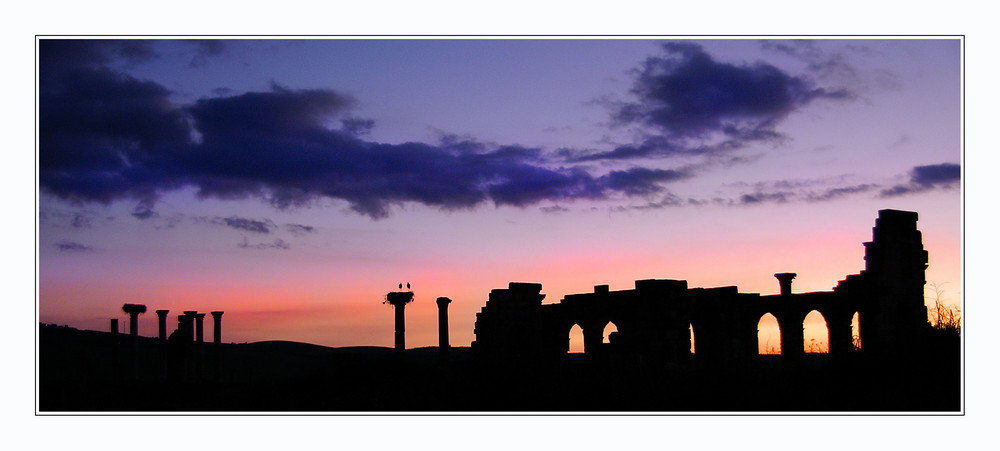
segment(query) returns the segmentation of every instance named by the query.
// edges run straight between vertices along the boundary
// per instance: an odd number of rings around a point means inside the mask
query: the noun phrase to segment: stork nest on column
[[[391,292],[387,293],[384,299],[383,304],[387,303],[393,305],[394,307],[398,305],[401,306],[405,305],[414,301],[415,299],[413,292]]]

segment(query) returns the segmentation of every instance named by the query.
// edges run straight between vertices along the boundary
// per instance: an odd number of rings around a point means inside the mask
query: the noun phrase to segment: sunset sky
[[[490,291],[516,281],[542,283],[547,304],[606,283],[613,290],[632,289],[635,279],[684,279],[692,287],[738,286],[741,292],[776,294],[775,272],[795,272],[794,292],[831,290],[839,280],[864,268],[864,249],[879,209],[916,210],[929,258],[927,280],[942,288],[947,304],[961,302],[962,41],[958,39],[682,40],[610,39],[408,39],[38,40],[38,321],[106,331],[109,318],[122,318],[122,303],[146,304],[140,334],[156,334],[156,309],[169,309],[171,330],[181,310],[224,310],[223,339],[227,342],[293,340],[332,346],[393,345],[393,313],[382,296],[409,282],[417,299],[407,307],[407,347],[437,345],[437,296],[450,296],[450,343],[464,347],[474,340],[473,324]]]

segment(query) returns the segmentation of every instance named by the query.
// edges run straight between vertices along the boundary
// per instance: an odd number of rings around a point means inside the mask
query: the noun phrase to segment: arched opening
[[[575,353],[579,354],[584,352],[584,344],[583,331],[581,326],[575,323],[570,330],[568,338],[569,342],[569,353],[573,354]]]
[[[851,326],[853,351],[860,351],[862,348],[862,344],[860,336],[859,318],[859,314],[857,311],[853,316]]]
[[[695,338],[693,328],[693,324],[689,324],[690,347],[690,352],[692,355],[695,354]]]
[[[804,318],[803,325],[803,348],[806,353],[829,353],[829,336],[828,327],[825,319],[819,311],[813,310]]]
[[[758,322],[757,332],[758,344],[758,350],[760,355],[781,355],[781,332],[776,318],[771,313],[765,313]]]
[[[610,339],[611,334],[618,331],[617,326],[613,322],[609,322],[605,327],[603,333],[603,343],[607,344],[611,342]]]

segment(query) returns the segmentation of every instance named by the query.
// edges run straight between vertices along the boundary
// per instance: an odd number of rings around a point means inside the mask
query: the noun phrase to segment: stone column
[[[137,318],[139,314],[146,312],[146,306],[141,304],[124,304],[122,307],[122,311],[129,315],[130,323],[130,336],[134,341],[138,335],[138,325]]]
[[[156,312],[158,319],[159,339],[164,342],[167,338],[166,321],[169,310],[156,310]]]
[[[167,328],[166,323],[169,310],[162,309],[154,311],[156,312],[158,319],[158,334],[160,343],[159,344],[160,376],[160,380],[163,381],[167,379],[169,370],[168,366],[167,343]]]
[[[804,353],[804,327],[803,323],[804,319],[803,315],[786,314],[776,318],[779,324],[781,347],[781,354],[783,359],[795,361],[802,357]]]
[[[130,376],[132,381],[138,381],[138,326],[138,315],[146,311],[146,306],[141,304],[124,304],[121,310],[129,315],[130,323],[130,338],[131,344],[129,353],[132,367]]]
[[[397,352],[402,353],[405,349],[405,319],[404,312],[405,304],[395,305],[395,319],[394,346]]]
[[[213,318],[213,369],[215,381],[220,382],[222,378],[221,361],[221,350],[220,348],[222,339],[221,330],[221,322],[224,311],[212,311],[211,314]]]
[[[178,328],[182,338],[181,352],[180,359],[181,360],[180,367],[181,380],[186,381],[191,381],[194,377],[194,371],[195,367],[193,362],[194,356],[193,348],[194,334],[194,322],[197,312],[195,311],[184,311],[183,314],[178,316],[178,320],[179,324]]]
[[[450,347],[449,340],[448,315],[448,306],[452,301],[446,297],[439,297],[436,301],[438,306],[439,316],[438,314],[439,328],[439,346],[442,359],[446,360],[448,356]]]
[[[584,348],[585,360],[592,363],[600,360],[604,336],[603,335],[605,325],[599,325],[595,323],[583,328]]]
[[[138,336],[138,324],[137,320],[138,314],[129,314],[129,333],[130,337],[134,338]]]
[[[203,365],[204,353],[203,349],[204,337],[204,319],[206,315],[205,313],[198,313],[194,316],[196,324],[195,354],[194,352],[196,376],[200,381],[204,374]]]
[[[204,342],[204,317],[207,315],[204,313],[198,313],[195,315],[196,325],[196,342],[200,344]]]
[[[124,376],[124,368],[121,361],[121,341],[119,325],[119,320],[113,317],[110,321],[111,349],[112,363],[115,370],[115,375],[120,381]]]
[[[197,311],[184,311],[183,319],[186,325],[187,337],[186,337],[188,342],[194,342],[195,338],[194,320],[198,313]]]
[[[217,345],[221,344],[222,339],[221,330],[221,322],[224,311],[212,311],[211,314],[213,318],[213,344]]]
[[[413,292],[392,292],[387,294],[386,301],[394,307],[395,311],[395,348],[397,357],[401,358],[405,350],[405,320],[404,313],[405,305],[413,300]]]
[[[852,317],[853,319],[852,311],[845,314],[831,314],[826,318],[829,337],[829,355],[837,357],[848,355],[853,351],[853,339],[851,327]]]

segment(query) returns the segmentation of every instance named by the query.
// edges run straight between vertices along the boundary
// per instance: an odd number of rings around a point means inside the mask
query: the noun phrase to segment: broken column
[[[583,332],[584,350],[584,357],[586,362],[593,363],[601,361],[601,354],[604,336],[603,334],[605,326],[600,320],[595,321],[582,321],[580,324]]]
[[[167,338],[166,321],[169,310],[155,310],[158,317],[158,323],[159,339],[164,342]]]
[[[829,355],[838,358],[851,354],[854,349],[852,331],[852,320],[853,316],[851,310],[841,310],[843,311],[832,312],[828,311],[823,313],[827,323],[829,340]]]
[[[395,348],[397,357],[401,358],[405,350],[405,324],[404,311],[405,305],[413,300],[413,292],[391,292],[386,295],[386,302],[393,306],[395,310]]]
[[[446,297],[438,297],[436,301],[438,306],[439,315],[439,347],[442,360],[447,360],[450,348],[449,339],[448,316],[448,306],[452,301]]]
[[[778,323],[780,332],[781,352],[782,360],[786,362],[799,361],[804,354],[804,328],[803,323],[805,315],[801,312],[774,314]]]

